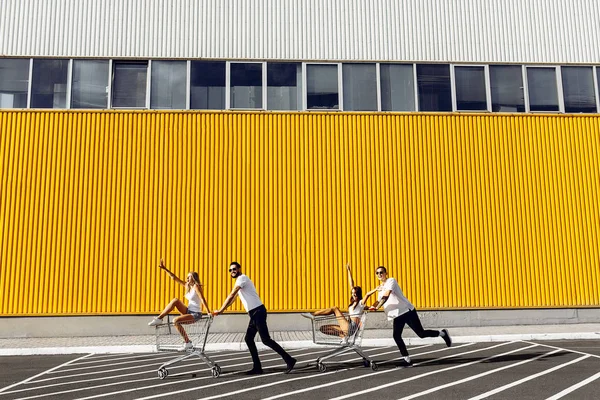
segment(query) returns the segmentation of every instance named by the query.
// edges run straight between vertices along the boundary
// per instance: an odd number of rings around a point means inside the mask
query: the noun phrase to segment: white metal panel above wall
[[[0,0],[0,56],[105,57],[250,59],[423,61],[466,62],[566,63],[600,63],[600,2],[594,0],[290,0]]]

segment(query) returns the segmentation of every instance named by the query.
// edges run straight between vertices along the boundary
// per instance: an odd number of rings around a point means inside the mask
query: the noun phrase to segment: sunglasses
[[[376,275],[382,275],[386,273],[383,271],[376,271]]]
[[[229,268],[229,272],[232,272],[237,270],[237,268],[235,267],[231,268]]]

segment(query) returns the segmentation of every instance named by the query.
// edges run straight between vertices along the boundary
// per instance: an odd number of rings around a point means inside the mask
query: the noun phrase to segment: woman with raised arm
[[[189,350],[193,349],[193,345],[181,324],[190,323],[194,322],[202,318],[202,305],[210,316],[211,311],[203,294],[202,285],[196,272],[189,272],[185,282],[179,278],[173,273],[167,269],[164,260],[160,260],[159,268],[163,270],[177,283],[185,287],[186,291],[185,297],[188,301],[188,307],[182,301],[177,298],[172,299],[162,312],[147,325],[151,326],[155,326],[163,323],[162,319],[176,308],[182,314],[173,320],[175,326],[185,341],[184,349]]]
[[[320,331],[325,334],[335,336],[345,337],[353,335],[358,329],[360,325],[361,316],[364,311],[366,301],[376,290],[370,291],[363,299],[362,289],[360,286],[356,286],[353,279],[349,262],[345,266],[347,271],[350,290],[350,302],[348,306],[348,318],[346,318],[337,306],[316,311],[312,313],[303,313],[302,316],[312,319],[318,316],[335,315],[339,324],[335,325],[333,324],[321,326]]]

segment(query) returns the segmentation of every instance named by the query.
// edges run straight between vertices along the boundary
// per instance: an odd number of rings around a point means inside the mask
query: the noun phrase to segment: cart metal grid
[[[378,369],[377,364],[361,350],[360,346],[365,326],[367,313],[365,312],[361,315],[359,324],[354,331],[349,331],[346,335],[340,336],[326,333],[332,331],[331,326],[340,329],[340,320],[342,317],[338,317],[334,315],[322,316],[315,316],[311,318],[312,322],[312,328],[313,342],[317,344],[338,346],[330,352],[320,357],[316,360],[317,368],[322,372],[326,372],[327,366],[323,363],[325,361],[348,352],[353,351],[363,358],[363,363],[366,368],[370,366],[373,371]],[[343,317],[348,323],[350,319],[348,314],[344,312]]]
[[[214,363],[204,352],[207,341],[209,330],[213,320],[212,315],[193,322],[183,322],[180,324],[185,330],[190,340],[193,344],[192,348],[186,350],[184,347],[184,342],[182,337],[174,323],[167,319],[167,322],[156,326],[156,341],[157,351],[162,352],[185,352],[185,354],[179,356],[161,365],[157,370],[159,379],[165,379],[168,375],[168,371],[167,367],[192,357],[196,356],[203,360],[211,369],[212,376],[216,378],[220,375],[221,369],[218,364]]]

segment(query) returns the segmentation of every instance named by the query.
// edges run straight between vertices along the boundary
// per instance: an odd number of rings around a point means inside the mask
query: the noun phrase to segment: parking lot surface
[[[145,399],[174,397],[180,399],[288,399],[343,399],[347,398],[410,399],[416,398],[431,399],[600,399],[600,340],[534,342],[524,341],[485,343],[459,343],[450,348],[440,345],[422,345],[409,348],[415,366],[407,368],[400,364],[398,349],[393,347],[363,348],[378,365],[375,371],[364,365],[363,359],[355,353],[348,353],[331,360],[322,373],[316,367],[316,359],[328,352],[328,348],[293,349],[289,352],[299,360],[291,374],[284,374],[285,364],[276,353],[269,351],[260,352],[265,374],[248,376],[243,373],[253,366],[248,352],[232,351],[206,353],[219,366],[221,373],[218,378],[214,378],[209,367],[197,356],[167,367],[169,376],[160,380],[156,372],[161,365],[179,355],[174,353],[120,354],[94,354],[63,356],[16,356],[0,357],[1,378],[0,399],[87,399],[100,398]]]

